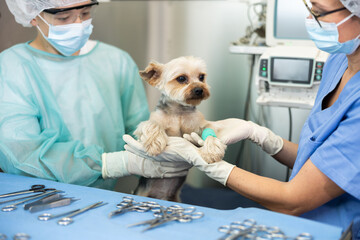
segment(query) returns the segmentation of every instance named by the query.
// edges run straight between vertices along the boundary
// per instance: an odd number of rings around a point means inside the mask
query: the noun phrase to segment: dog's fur
[[[177,58],[165,64],[151,62],[144,71],[140,71],[140,75],[146,82],[160,90],[162,94],[156,110],[152,112],[149,120],[144,122],[140,123],[135,133],[139,140],[144,146],[149,155],[155,156],[161,153],[166,147],[168,140],[168,136],[177,136],[181,137],[185,134],[189,134],[195,132],[200,135],[204,129],[212,126],[196,108],[203,100],[207,99],[210,95],[209,87],[206,82],[206,66],[203,60],[190,56]],[[139,195],[163,199],[173,201],[179,201],[179,190],[187,177],[179,177],[177,178],[151,179],[142,178],[139,182],[139,185],[135,193]],[[222,159],[225,153],[226,145],[222,143],[219,139],[212,137],[208,137],[199,151],[204,160],[209,163],[215,162]]]

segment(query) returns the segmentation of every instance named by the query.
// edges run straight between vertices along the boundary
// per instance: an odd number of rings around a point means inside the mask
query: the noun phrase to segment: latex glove
[[[188,172],[188,169],[193,166],[185,162],[160,162],[147,158],[141,157],[137,155],[127,151],[119,151],[121,152],[106,153],[102,154],[102,175],[104,179],[109,178],[116,178],[131,175],[138,175],[143,176],[147,178],[168,178],[175,177],[186,176]]]
[[[214,122],[210,122],[210,128],[214,129],[218,138],[223,141],[226,145],[229,145],[245,139],[249,139],[258,145],[266,152],[271,155],[275,155],[282,149],[283,145],[283,139],[279,136],[275,134],[267,128],[258,125],[250,121],[246,121],[241,119],[231,118]],[[196,142],[197,146],[203,144],[201,137],[195,133],[191,133],[193,134],[184,136],[185,138],[192,142]]]
[[[141,143],[137,141],[128,135],[124,135],[123,139],[127,144],[124,148],[128,151],[143,157],[151,158],[157,161],[164,162],[172,161],[173,162],[185,162],[195,166],[206,174],[211,178],[225,185],[230,174],[230,173],[235,166],[223,160],[213,163],[209,164],[203,160],[199,153],[199,149],[190,142],[183,138],[177,137],[169,137],[168,140],[169,140],[165,149],[162,153],[156,156],[148,156],[144,148]]]

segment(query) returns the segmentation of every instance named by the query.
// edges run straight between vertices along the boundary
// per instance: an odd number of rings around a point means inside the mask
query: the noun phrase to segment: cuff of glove
[[[254,125],[253,128],[254,129],[252,133],[249,138],[254,142],[260,146],[265,152],[271,155],[274,155],[278,153],[283,147],[283,139],[279,136],[275,134],[270,130],[267,128],[258,125],[254,123],[250,122],[250,123]]]
[[[227,181],[230,174],[235,165],[229,163],[223,160],[221,160],[221,161],[213,163],[200,166],[199,167],[200,170],[204,171],[206,175],[207,175],[211,178],[219,182],[225,186],[226,186]]]
[[[129,171],[127,170],[127,166],[128,158],[127,154],[124,150],[119,152],[107,153],[103,153],[102,156],[102,176],[104,179],[111,178],[116,178],[130,175]]]

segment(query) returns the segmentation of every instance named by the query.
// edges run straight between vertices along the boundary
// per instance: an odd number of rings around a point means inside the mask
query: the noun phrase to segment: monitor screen
[[[305,20],[309,13],[304,4],[302,0],[268,0],[267,3],[266,30],[266,44],[269,46],[277,46],[281,45],[290,46],[315,46],[311,39],[310,39],[306,30],[305,24]]]
[[[305,25],[305,19],[309,14],[309,13],[304,4],[301,0],[277,0],[275,7],[275,20],[274,18],[275,23],[274,34],[276,38],[289,39],[309,40],[310,39],[306,30]]]
[[[287,84],[294,84],[307,85],[311,84],[313,64],[313,59],[296,58],[292,58],[272,57],[271,60],[271,73],[270,82],[276,83]]]

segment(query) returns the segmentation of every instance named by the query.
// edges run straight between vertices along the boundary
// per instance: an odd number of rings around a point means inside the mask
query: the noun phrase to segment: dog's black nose
[[[201,96],[203,93],[203,89],[199,87],[197,87],[193,89],[193,93],[197,96]]]

